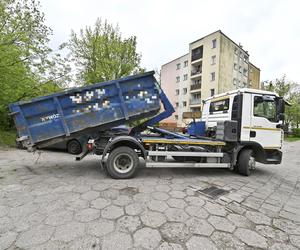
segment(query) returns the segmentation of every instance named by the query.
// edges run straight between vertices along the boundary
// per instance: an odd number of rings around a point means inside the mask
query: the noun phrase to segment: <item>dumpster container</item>
[[[116,80],[109,81],[83,87],[70,89],[66,91],[15,103],[8,105],[18,133],[18,140],[24,147],[33,149],[41,144],[48,145],[67,139],[71,135],[79,135],[91,130],[103,130],[125,124],[127,120],[131,122],[150,117],[158,113],[160,109],[160,94],[162,91],[154,76],[154,71],[127,77]]]

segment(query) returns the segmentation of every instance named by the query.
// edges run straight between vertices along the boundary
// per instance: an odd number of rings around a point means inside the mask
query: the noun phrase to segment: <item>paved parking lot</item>
[[[88,157],[81,162],[74,162],[73,156],[56,152],[30,153],[20,150],[0,150],[0,249],[152,249],[255,249],[259,248],[284,249],[299,249],[300,243],[300,142],[285,144],[284,163],[279,166],[258,166],[251,177],[242,177],[227,170],[205,169],[141,169],[135,179],[127,180],[112,180],[100,171],[97,157]],[[230,191],[217,199],[212,199],[196,191],[212,185]]]

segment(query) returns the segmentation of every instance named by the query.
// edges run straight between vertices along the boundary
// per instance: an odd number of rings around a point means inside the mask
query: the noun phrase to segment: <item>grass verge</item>
[[[292,142],[300,140],[300,137],[294,137],[290,136],[292,137],[285,137],[284,140],[288,142]]]
[[[12,130],[8,131],[0,130],[0,146],[4,146],[15,147],[16,145],[16,141],[15,143],[16,137],[16,131]]]

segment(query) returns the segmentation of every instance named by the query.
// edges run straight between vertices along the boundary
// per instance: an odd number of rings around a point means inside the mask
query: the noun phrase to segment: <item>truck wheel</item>
[[[74,139],[72,140],[70,140],[67,144],[67,149],[68,153],[76,155],[80,154],[82,152],[82,148],[80,142],[78,140]]]
[[[108,157],[107,162],[107,171],[109,175],[113,178],[118,179],[125,179],[132,178],[134,175],[139,164],[139,159],[137,154],[132,148],[124,146],[120,147],[118,147],[111,152]]]
[[[255,167],[255,159],[252,155],[252,153],[253,153],[251,149],[245,149],[239,154],[238,163],[238,170],[239,174],[246,176],[249,176],[250,174],[250,170],[254,169]]]

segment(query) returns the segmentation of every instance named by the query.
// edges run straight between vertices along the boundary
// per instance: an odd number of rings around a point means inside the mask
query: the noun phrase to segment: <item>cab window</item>
[[[208,111],[212,112],[216,112],[223,111],[225,112],[228,111],[229,107],[229,98],[225,98],[227,99],[224,99],[216,101],[212,101],[210,104],[210,110]]]
[[[271,121],[272,122],[276,122],[276,104],[274,99],[265,100],[260,96],[255,96],[254,99],[254,108],[253,112],[254,116],[259,117],[263,117]]]

